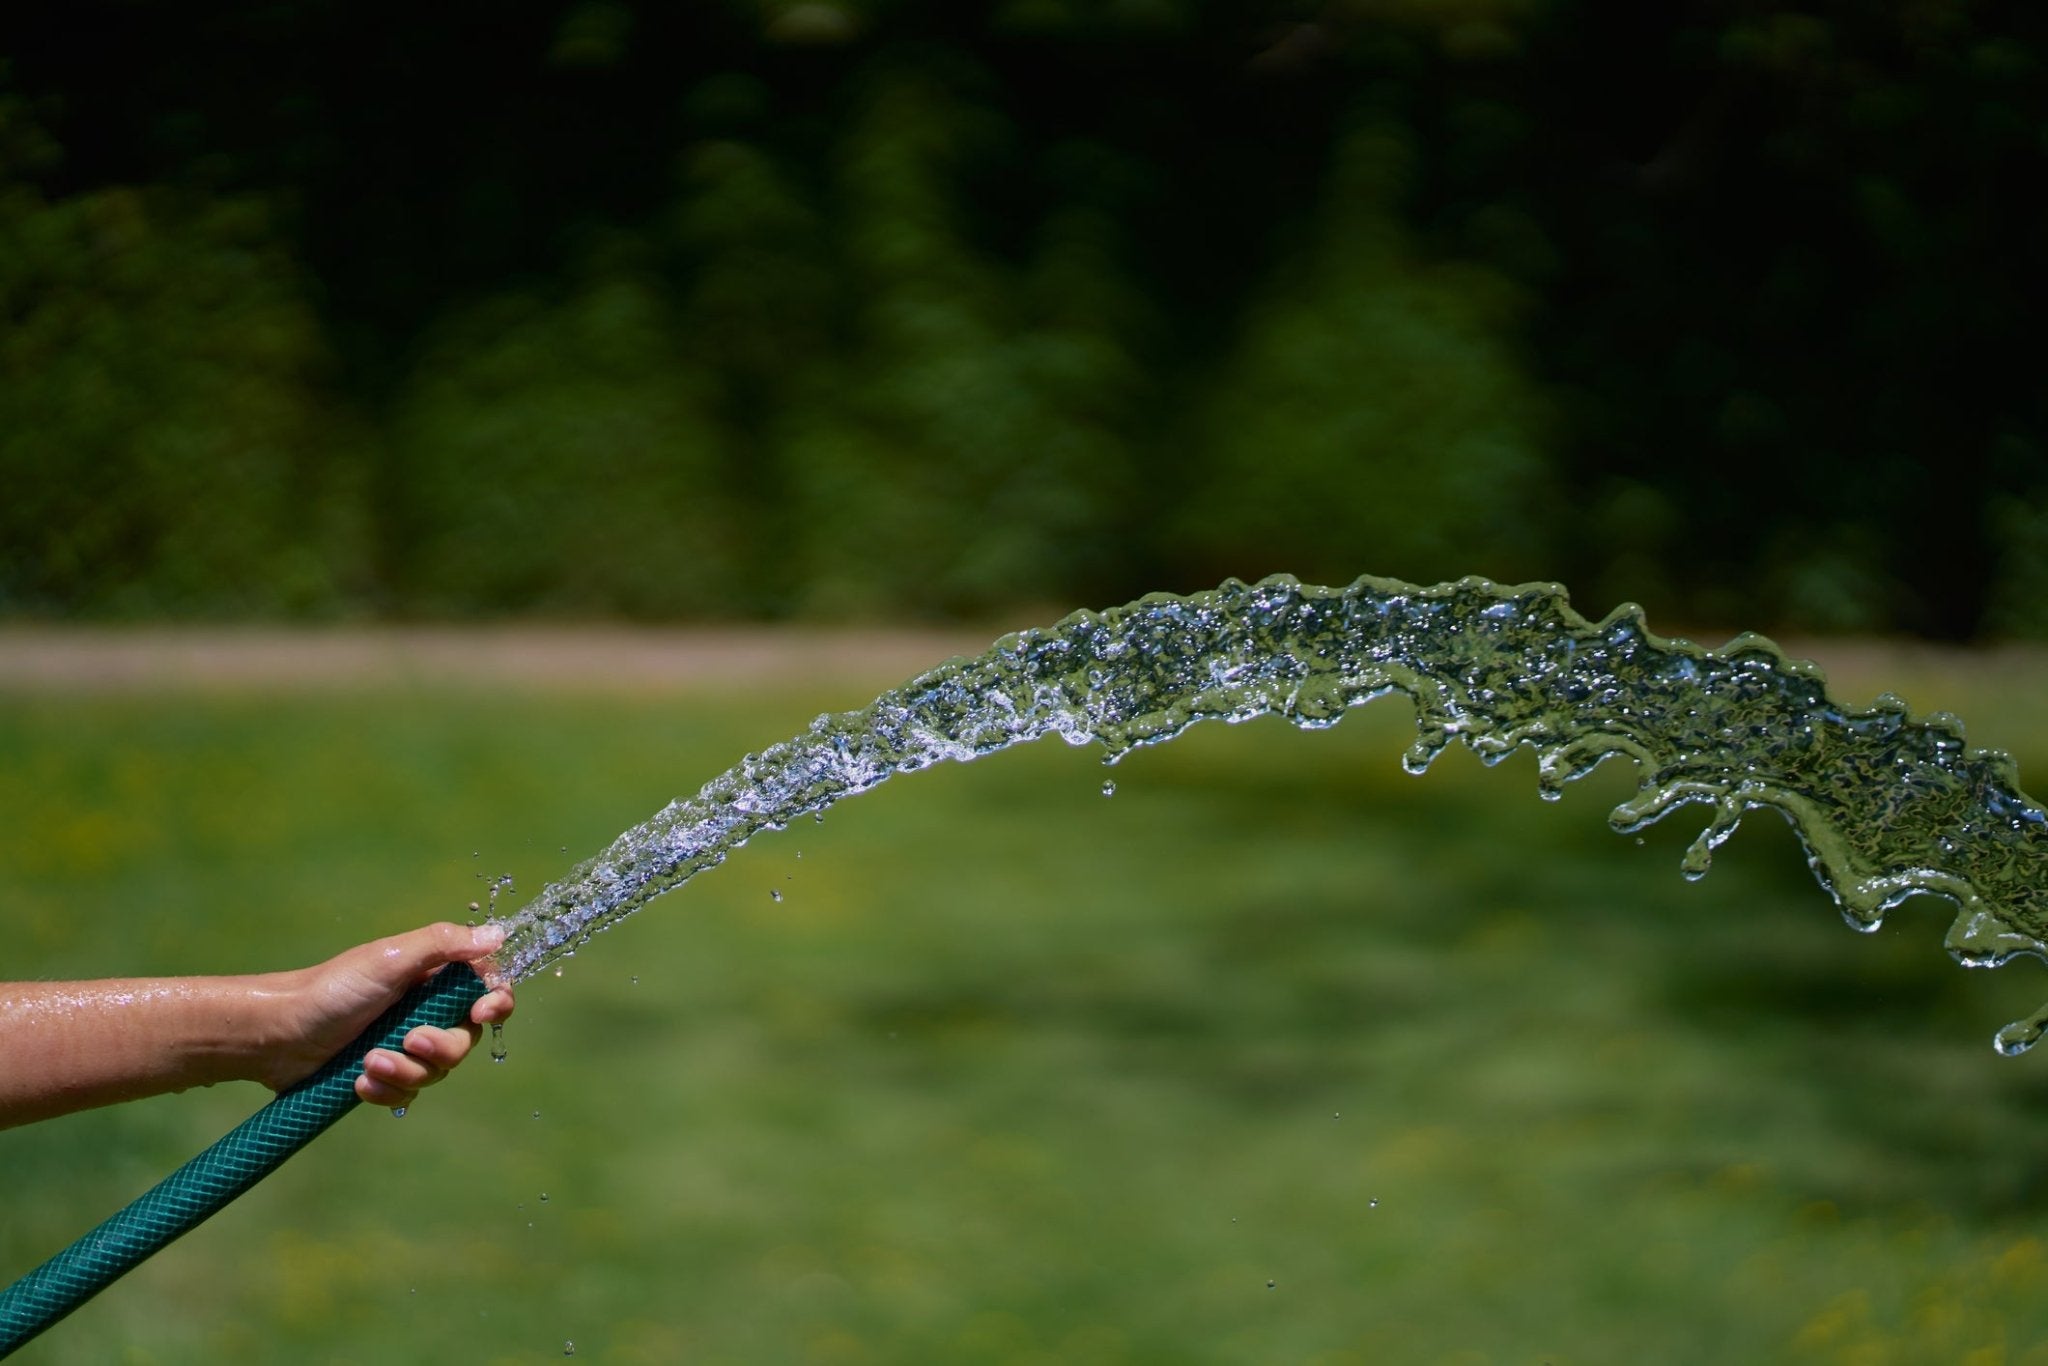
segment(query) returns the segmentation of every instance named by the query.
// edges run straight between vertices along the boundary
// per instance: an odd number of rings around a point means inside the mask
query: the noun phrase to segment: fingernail
[[[474,928],[473,933],[473,944],[479,951],[489,952],[501,946],[505,937],[505,931],[502,925],[488,923]]]

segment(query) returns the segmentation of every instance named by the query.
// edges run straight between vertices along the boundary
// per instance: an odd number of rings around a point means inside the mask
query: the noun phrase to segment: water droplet
[[[770,895],[772,900],[779,903],[784,899],[781,890],[770,888]]]
[[[1116,791],[1116,783],[1112,780],[1105,780],[1102,785],[1101,792],[1104,797],[1113,797]]]
[[[563,1349],[563,1355],[568,1356],[572,1356],[576,1354],[576,1347],[573,1340],[566,1340]]]
[[[538,1121],[541,1117],[541,1112],[538,1108],[532,1111],[532,1118]]]
[[[1333,1112],[1332,1116],[1333,1120],[1341,1120],[1341,1112]]]
[[[507,1054],[503,1038],[503,1027],[501,1022],[493,1022],[490,1027],[491,1036],[490,1055],[494,1063],[503,1063],[506,1059]]]
[[[555,967],[553,974],[556,978],[561,978],[563,975],[563,969],[560,967]]]
[[[468,910],[472,913],[478,912],[481,908],[480,903],[472,900],[468,905]]]
[[[393,1119],[401,1119],[405,1117],[407,1113],[407,1107],[403,1106],[393,1107],[390,1113]]]
[[[1378,1198],[1370,1198],[1368,1204],[1369,1209],[1377,1209],[1380,1203]]]
[[[1266,1287],[1270,1290],[1274,1289],[1278,1282],[1274,1279],[1269,1279],[1266,1284]]]
[[[550,1197],[548,1193],[542,1192],[539,1196],[540,1202],[545,1203],[549,1202]]]
[[[639,979],[638,975],[633,975],[630,979],[631,985],[637,985],[640,979]]]
[[[2010,1057],[2026,1052],[2038,1042],[2044,1032],[2042,1015],[2038,1015],[2009,1024],[1999,1031],[1994,1040],[1994,1046],[2000,1054]]]
[[[480,851],[472,851],[472,858],[475,859],[480,857]]]

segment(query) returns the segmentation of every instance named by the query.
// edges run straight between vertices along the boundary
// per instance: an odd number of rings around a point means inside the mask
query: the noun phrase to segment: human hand
[[[468,927],[442,922],[352,948],[318,966],[282,976],[291,981],[281,1003],[279,1029],[257,1078],[280,1092],[309,1075],[352,1040],[410,987],[451,963],[480,961],[496,950],[504,938],[500,926]],[[368,1053],[354,1089],[362,1102],[394,1108],[409,1106],[422,1088],[436,1083],[469,1054],[486,1024],[500,1023],[511,1016],[515,1004],[509,986],[486,993],[472,1006],[468,1021],[455,1028],[418,1026],[405,1037],[402,1051],[375,1049]]]

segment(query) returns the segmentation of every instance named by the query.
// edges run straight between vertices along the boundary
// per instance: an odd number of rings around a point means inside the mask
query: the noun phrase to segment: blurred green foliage
[[[1603,827],[1626,775],[1605,770],[1544,804],[1526,759],[1487,770],[1456,750],[1420,780],[1400,772],[1406,708],[1387,701],[1317,734],[1274,723],[1205,727],[1124,762],[1107,801],[1091,753],[1049,743],[908,777],[754,846],[523,986],[503,1068],[474,1062],[397,1121],[359,1113],[218,1217],[141,1267],[20,1355],[21,1365],[118,1361],[517,1362],[562,1355],[603,1362],[1625,1362],[1934,1366],[2048,1361],[2048,1265],[2035,1134],[2048,1118],[2037,1058],[1998,1058],[1989,1035],[2039,1002],[2039,969],[1962,972],[1939,949],[1941,916],[1908,905],[1876,936],[1845,930],[1778,821],[1753,820],[1696,885],[1676,876],[1686,817],[1634,844]],[[517,873],[524,895],[698,778],[869,693],[874,680],[833,684],[536,693],[493,687],[9,697],[0,712],[0,881],[12,973],[33,976],[273,969],[464,907],[487,874]],[[0,1278],[28,1269],[244,1117],[262,1093],[222,1086],[0,1133]],[[1952,658],[1853,683],[1845,698],[1900,686],[1918,707],[1953,706],[2032,770],[2048,753],[2032,678]]]
[[[319,329],[268,226],[263,204],[246,199],[185,202],[175,192],[108,188],[49,204],[28,187],[0,184],[0,444],[0,543],[6,546],[0,601],[18,610],[131,615],[186,605],[229,615],[288,615],[330,608],[362,583],[360,464],[347,444],[348,416],[321,396],[317,380],[325,360]]]
[[[490,300],[453,318],[433,338],[395,416],[393,514],[400,520],[390,551],[418,611],[458,614],[505,603],[558,613],[719,614],[739,581],[743,547],[729,498],[720,487],[720,432],[690,371],[680,364],[672,320],[646,279],[616,269],[577,284],[560,302],[511,297]]]
[[[1553,577],[1577,585],[1591,610],[1636,597],[1660,619],[1975,636],[2047,633],[2048,425],[2027,298],[2048,292],[2035,226],[2014,197],[2048,170],[2048,32],[2034,7],[1964,0],[1811,12],[1790,4],[1606,8],[1569,0],[1277,5],[734,1],[677,7],[608,0],[512,0],[478,23],[436,12],[366,27],[327,0],[198,18],[95,0],[0,19],[0,614],[41,617],[616,616],[976,617],[1029,601],[1106,602],[1241,574]]]

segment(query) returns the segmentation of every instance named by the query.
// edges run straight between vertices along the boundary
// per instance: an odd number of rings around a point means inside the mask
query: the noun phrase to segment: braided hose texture
[[[454,963],[415,987],[310,1077],[280,1095],[218,1141],[86,1235],[0,1294],[0,1358],[6,1357],[140,1263],[236,1199],[360,1103],[353,1088],[365,1055],[373,1048],[399,1050],[406,1035],[420,1025],[452,1027],[467,1020],[471,1006],[488,988],[468,965]]]

